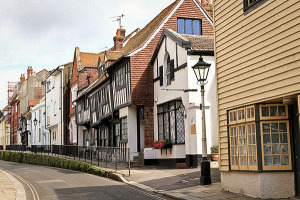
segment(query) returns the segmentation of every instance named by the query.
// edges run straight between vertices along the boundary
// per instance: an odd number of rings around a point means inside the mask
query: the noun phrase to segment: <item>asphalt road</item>
[[[77,172],[69,170],[40,166],[23,164],[10,162],[0,161],[0,168],[10,173],[22,183],[26,191],[26,198],[29,200],[53,200],[51,199],[67,200],[71,199],[74,200],[78,199],[83,200],[105,200],[118,199],[122,200],[124,199],[137,200],[164,199],[169,200],[170,198],[154,193],[146,191],[128,184],[84,173]]]

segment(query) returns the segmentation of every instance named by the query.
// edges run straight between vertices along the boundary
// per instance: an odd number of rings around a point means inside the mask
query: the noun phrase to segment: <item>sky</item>
[[[0,109],[3,109],[7,104],[7,86],[8,82],[12,82],[19,81],[21,73],[27,74],[27,67],[32,66],[34,71],[37,72],[43,69],[51,70],[59,66],[73,61],[75,47],[79,47],[81,52],[86,52],[97,53],[113,46],[113,38],[120,23],[111,17],[125,15],[122,19],[122,24],[128,34],[137,28],[142,28],[148,23],[162,10],[175,0],[20,0],[2,0],[0,8]]]

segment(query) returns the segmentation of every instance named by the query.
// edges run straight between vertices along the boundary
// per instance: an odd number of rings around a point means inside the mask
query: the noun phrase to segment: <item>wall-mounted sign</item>
[[[196,129],[195,124],[192,124],[191,127],[191,134],[196,134]]]

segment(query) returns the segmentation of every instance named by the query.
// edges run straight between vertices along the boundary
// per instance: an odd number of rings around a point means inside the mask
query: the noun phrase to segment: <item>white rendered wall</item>
[[[171,85],[167,86],[164,76],[164,85],[161,87],[159,81],[154,82],[154,136],[155,140],[158,140],[158,130],[157,109],[157,105],[159,105],[174,100],[182,100],[183,104],[185,107],[185,116],[184,120],[185,124],[185,145],[180,145],[184,147],[184,151],[180,150],[182,154],[177,154],[176,149],[178,145],[173,145],[175,153],[167,156],[169,158],[182,158],[187,154],[191,155],[202,154],[202,111],[200,111],[201,95],[200,90],[200,86],[197,82],[192,66],[197,62],[200,56],[187,56],[187,50],[177,45],[178,53],[178,67],[186,62],[188,66],[175,72],[175,80],[171,82]],[[211,64],[211,65],[208,77],[208,82],[205,86],[205,104],[208,108],[205,110],[206,116],[206,126],[207,148],[208,155],[210,152],[210,147],[213,145],[218,145],[218,131],[217,116],[216,87],[214,79],[215,79],[214,58],[213,56],[203,56],[204,61]],[[157,61],[159,66],[164,65],[165,58],[167,54],[165,52],[165,38],[161,45],[153,65],[153,70],[154,78],[157,78]],[[174,59],[175,69],[177,65],[176,60],[176,43],[167,37],[167,52],[169,53],[171,60]],[[149,151],[152,149],[150,148],[144,150],[145,155],[145,159],[161,158],[165,157]],[[198,89],[198,92],[189,92],[185,93],[182,91],[167,91],[162,89]],[[191,134],[191,125],[195,125],[196,129],[196,134]]]
[[[207,150],[208,154],[210,154],[210,147],[218,144],[218,134],[217,111],[216,87],[215,76],[215,64],[213,56],[202,56],[204,61],[211,64],[208,76],[207,83],[204,87],[205,91],[204,98],[206,108],[205,110],[206,128]],[[201,101],[200,85],[198,83],[196,77],[192,68],[198,61],[200,56],[189,56],[188,59],[188,68],[187,66],[188,72],[189,88],[193,88],[198,89],[198,92],[189,92],[190,105],[195,105],[194,110],[195,108],[196,114],[196,126],[197,142],[200,142],[197,146],[197,154],[202,153],[202,112],[199,107],[202,102]]]
[[[30,140],[32,145],[48,145],[50,144],[48,140],[49,136],[49,131],[45,129],[45,113],[44,115],[45,109],[45,101],[41,101],[43,102],[39,102],[37,105],[33,107],[31,113],[32,113],[31,122],[30,120],[31,127],[30,125],[31,133]],[[39,141],[39,137],[38,132],[40,128],[41,130],[41,137]],[[38,119],[36,127],[34,125],[34,120],[36,117],[37,121]],[[41,113],[41,117],[40,115]]]
[[[63,127],[63,122],[62,118],[63,110],[63,92],[62,90],[63,76],[61,76],[62,71],[57,70],[57,71],[47,78],[47,82],[52,80],[52,77],[54,77],[54,84],[50,87],[51,91],[46,92],[46,109],[49,105],[49,113],[46,113],[46,117],[49,116],[50,118],[50,125],[47,124],[47,128],[48,127],[52,130],[53,125],[54,126],[59,126],[58,134],[56,135],[59,135],[59,141],[57,138],[56,143],[56,144],[60,144],[64,142],[60,138],[63,137],[63,131],[64,130],[59,127]]]

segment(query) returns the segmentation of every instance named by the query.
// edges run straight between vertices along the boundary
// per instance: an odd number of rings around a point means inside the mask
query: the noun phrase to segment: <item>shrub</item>
[[[212,146],[211,149],[211,153],[218,153],[218,146],[216,145],[217,146]]]
[[[0,151],[0,160],[2,160],[21,163],[26,164],[30,164],[48,166],[67,169],[72,170],[83,172],[85,172],[96,175],[106,177],[108,177],[108,172],[106,172],[101,169],[89,164],[80,162],[81,161],[70,160],[57,157],[47,156],[44,155],[30,154],[19,152]]]

